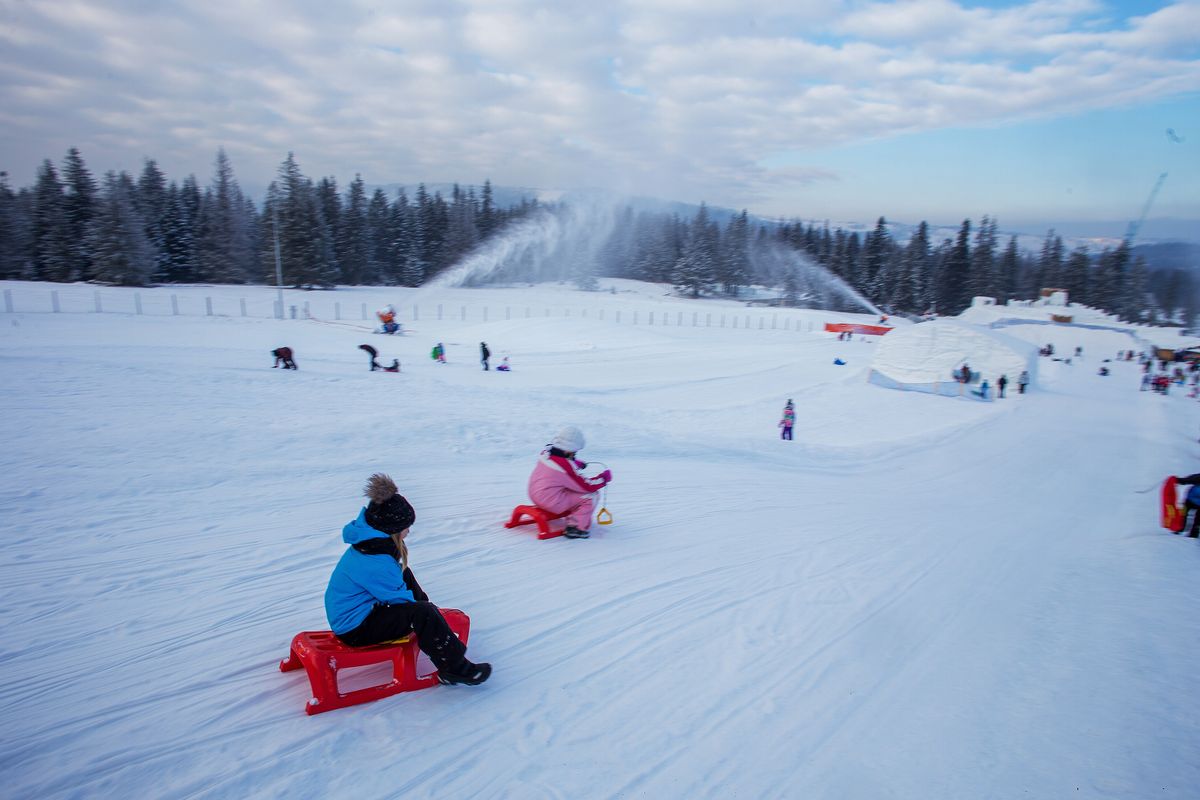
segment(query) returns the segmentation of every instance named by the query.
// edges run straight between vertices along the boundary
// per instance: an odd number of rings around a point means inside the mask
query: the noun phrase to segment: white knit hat
[[[551,445],[565,452],[577,452],[585,447],[585,439],[583,434],[576,426],[565,426],[559,430],[551,443]]]

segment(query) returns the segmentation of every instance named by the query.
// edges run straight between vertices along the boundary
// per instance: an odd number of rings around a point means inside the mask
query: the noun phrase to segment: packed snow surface
[[[616,292],[582,293],[557,285],[464,290],[350,289],[285,296],[287,309],[309,303],[312,319],[270,319],[275,292],[261,287],[185,287],[127,290],[3,282],[12,311],[0,314],[0,466],[6,478],[0,497],[0,779],[5,797],[704,798],[1194,798],[1200,785],[1200,624],[1196,613],[1200,544],[1158,527],[1158,486],[1166,475],[1200,472],[1200,404],[1184,395],[1141,392],[1137,363],[1102,364],[1129,336],[1070,326],[1032,326],[1020,338],[1086,354],[1069,365],[1044,359],[1029,394],[986,403],[885,389],[865,382],[877,341],[822,333],[822,322],[873,318],[668,298],[659,286],[614,281]],[[435,601],[471,615],[470,657],[496,668],[486,685],[433,688],[308,718],[306,675],[277,669],[295,632],[327,627],[321,598],[368,474],[389,472],[418,511],[409,544],[415,573]],[[604,502],[616,521],[578,542],[503,528],[542,447],[565,422],[581,426],[589,441],[581,457],[609,465],[615,477]],[[362,313],[392,302],[408,332],[377,337]],[[401,374],[369,373],[362,342],[403,363]],[[780,441],[776,425],[787,398],[796,400],[795,442]],[[480,369],[479,342],[514,365],[510,374]],[[292,347],[300,370],[271,369],[271,348]],[[434,343],[446,344],[448,364],[429,360]]]

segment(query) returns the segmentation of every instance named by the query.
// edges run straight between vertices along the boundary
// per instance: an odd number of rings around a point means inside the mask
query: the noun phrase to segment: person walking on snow
[[[439,363],[443,364],[447,363],[445,357],[445,350],[443,345],[440,341],[431,349],[431,358]]]
[[[793,429],[795,418],[794,405],[791,398],[787,402],[783,411],[783,416],[779,424],[781,431],[781,440],[793,440]]]
[[[578,472],[587,467],[586,463],[576,459],[576,455],[585,445],[584,435],[576,426],[564,426],[542,452],[528,481],[528,494],[534,504],[552,514],[566,513],[566,526],[563,535],[570,539],[588,538],[596,492],[611,482],[612,474],[608,468],[592,479]]]
[[[485,342],[480,342],[481,361],[484,371],[489,371],[489,361],[491,354]]]
[[[1191,527],[1187,535],[1190,538],[1200,538],[1200,473],[1182,477],[1175,476],[1176,484],[1190,486],[1184,503],[1185,517],[1190,514],[1192,518]]]
[[[1030,377],[1027,370],[1023,370],[1018,377],[1018,394],[1024,394],[1027,386],[1030,381]]]
[[[1005,398],[1005,391],[1008,381],[1007,376],[1002,374],[997,380],[998,396],[999,400]]]
[[[333,633],[344,643],[352,647],[362,647],[394,640],[415,633],[419,648],[428,655],[436,668],[440,683],[477,685],[487,680],[491,673],[490,663],[472,663],[466,657],[466,647],[453,632],[437,607],[418,584],[408,564],[408,552],[405,540],[415,519],[415,512],[388,475],[376,473],[369,478],[364,492],[370,501],[343,530],[343,539],[349,546],[331,574],[324,598],[327,617]]]

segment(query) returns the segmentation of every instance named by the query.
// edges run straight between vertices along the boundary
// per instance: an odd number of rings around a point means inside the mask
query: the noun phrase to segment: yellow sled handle
[[[609,525],[613,523],[613,518],[611,514],[607,509],[602,507],[598,512],[596,520],[599,525]]]

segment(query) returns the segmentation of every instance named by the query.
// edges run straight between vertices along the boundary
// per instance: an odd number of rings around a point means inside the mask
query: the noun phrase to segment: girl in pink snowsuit
[[[606,470],[595,477],[589,478],[579,473],[587,464],[574,458],[585,442],[582,432],[572,425],[561,429],[541,456],[529,479],[528,492],[531,499],[537,506],[553,514],[566,513],[566,526],[563,535],[568,538],[588,538],[594,504],[594,493],[609,483],[612,477],[611,470]]]

